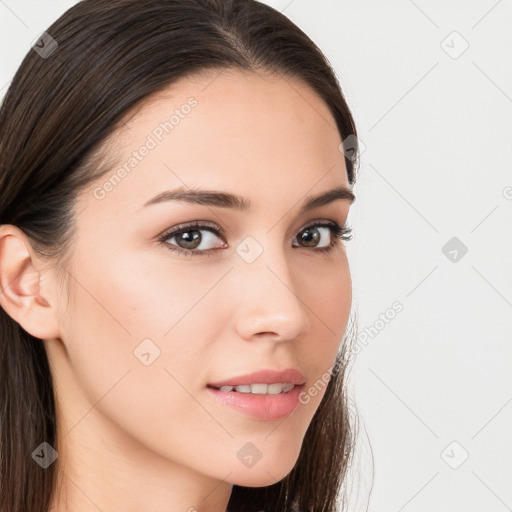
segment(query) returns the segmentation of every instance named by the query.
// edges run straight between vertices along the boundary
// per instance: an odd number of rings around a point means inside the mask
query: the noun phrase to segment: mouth
[[[269,394],[276,394],[289,392],[295,386],[304,384],[306,380],[303,374],[299,371],[293,368],[289,368],[284,370],[276,370],[268,368],[264,368],[255,371],[249,374],[234,376],[224,380],[215,382],[210,382],[208,386],[220,390],[229,392],[234,390],[240,393]]]
[[[296,387],[302,385],[296,385],[293,383],[275,383],[271,384],[261,383],[253,383],[255,384],[241,385],[234,386],[232,385],[226,385],[218,387],[208,385],[209,388],[217,390],[224,393],[228,393],[232,392],[245,394],[266,395],[276,395],[288,393]]]
[[[277,421],[293,414],[298,408],[300,402],[299,397],[305,385],[306,384],[281,383],[265,384],[256,383],[248,385],[240,385],[234,386],[226,385],[219,387],[208,385],[207,390],[214,401],[223,405],[254,420],[269,421]]]

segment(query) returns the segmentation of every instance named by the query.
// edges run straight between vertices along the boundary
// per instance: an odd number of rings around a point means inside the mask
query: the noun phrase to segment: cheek
[[[140,257],[118,258],[113,254],[100,254],[95,261],[91,258],[77,264],[75,277],[79,284],[73,304],[66,312],[64,332],[69,345],[69,353],[73,370],[86,386],[94,387],[94,398],[98,400],[103,393],[129,370],[126,380],[141,379],[140,393],[160,395],[159,387],[180,389],[179,384],[170,377],[169,372],[180,382],[192,388],[204,386],[207,367],[201,364],[208,361],[209,353],[226,328],[226,319],[219,316],[221,304],[219,291],[214,287],[231,266],[225,265],[214,268],[187,263],[171,265],[164,259],[156,261],[149,253]],[[151,386],[151,379],[164,379],[158,386]]]
[[[193,460],[197,465],[223,457],[217,450],[231,442],[230,454],[240,449],[239,440],[227,434],[220,424],[222,418],[210,416],[203,406],[210,347],[208,340],[218,338],[211,328],[218,324],[225,325],[219,318],[208,292],[219,278],[217,273],[208,278],[197,273],[153,269],[149,272],[143,264],[136,268],[130,263],[112,259],[109,264],[103,257],[101,267],[97,267],[91,262],[83,265],[76,279],[83,285],[78,287],[75,299],[68,311],[63,337],[69,352],[73,388],[82,399],[76,410],[76,421],[91,411],[72,433],[77,436],[89,428],[105,428],[120,445],[132,439],[169,458],[189,465]],[[234,464],[241,464],[237,457],[232,457]],[[93,269],[102,268],[101,275]]]
[[[313,286],[304,281],[304,290],[302,294],[311,319],[314,325],[310,338],[317,341],[324,340],[315,347],[315,351],[324,362],[321,366],[325,367],[326,362],[332,362],[340,345],[348,323],[352,299],[352,285],[349,266],[344,252],[337,265],[332,265],[321,274],[317,271]]]
[[[203,349],[200,342],[211,337],[212,326],[217,324],[215,309],[207,296],[209,290],[218,277],[211,272],[207,276],[198,266],[196,271],[184,271],[178,265],[174,267],[156,268],[143,258],[121,259],[102,255],[101,263],[85,262],[76,278],[82,284],[78,288],[71,316],[66,320],[71,341],[70,355],[75,358],[77,369],[87,368],[97,374],[122,376],[123,369],[154,366],[184,368],[182,361],[192,361]]]
[[[307,287],[307,303],[310,309],[310,316],[313,322],[312,331],[304,342],[305,346],[303,351],[305,364],[309,364],[317,370],[311,376],[301,396],[301,404],[313,411],[317,409],[325,394],[333,366],[336,362],[336,357],[341,347],[341,343],[348,324],[352,298],[352,285],[349,266],[344,252],[339,264],[330,266],[329,275],[324,275],[323,279],[318,279],[315,286]]]

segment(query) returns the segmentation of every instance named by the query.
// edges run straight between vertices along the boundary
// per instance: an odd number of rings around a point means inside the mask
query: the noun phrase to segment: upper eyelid
[[[191,223],[184,223],[174,227],[168,229],[162,233],[159,238],[166,237],[175,236],[175,233],[179,233],[183,231],[198,229],[198,230],[202,230],[206,229],[212,232],[217,232],[225,237],[225,230],[221,227],[217,225],[212,224],[207,221],[194,221]]]

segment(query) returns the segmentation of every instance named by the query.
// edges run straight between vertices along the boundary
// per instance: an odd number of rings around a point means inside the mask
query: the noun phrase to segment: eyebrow
[[[251,205],[250,201],[238,195],[230,193],[212,190],[201,190],[185,189],[181,187],[177,189],[165,191],[159,194],[145,203],[143,207],[145,208],[151,205],[169,201],[178,201],[195,204],[224,208],[229,208],[240,211],[246,211],[250,209]],[[309,196],[305,201],[299,213],[304,213],[315,208],[328,204],[336,200],[346,200],[352,203],[355,201],[355,196],[350,189],[344,186],[340,186],[315,196]]]

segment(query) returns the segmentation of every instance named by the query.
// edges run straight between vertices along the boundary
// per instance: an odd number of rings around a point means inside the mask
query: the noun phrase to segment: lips
[[[220,381],[209,383],[207,387],[212,387],[218,389],[224,386],[233,386],[254,384],[258,383],[265,384],[292,383],[295,385],[301,385],[305,383],[305,376],[298,370],[291,368],[280,371],[269,369],[263,369],[244,375],[236,376]]]

